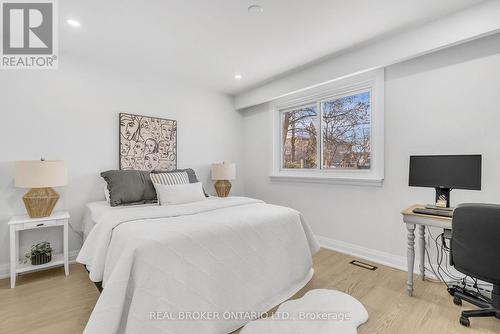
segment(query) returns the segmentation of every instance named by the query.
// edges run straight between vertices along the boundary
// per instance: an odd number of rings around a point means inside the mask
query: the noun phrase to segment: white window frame
[[[384,178],[384,69],[379,69],[338,80],[299,92],[287,96],[276,100],[271,103],[271,110],[273,121],[273,149],[272,170],[270,177],[272,181],[308,182],[381,186]],[[322,116],[321,103],[326,101],[360,93],[370,90],[371,104],[371,154],[370,169],[365,170],[339,169],[322,169],[323,145],[322,129],[320,120]],[[318,135],[317,146],[318,163],[316,169],[290,169],[282,168],[282,114],[288,110],[316,104],[318,116],[316,124]]]

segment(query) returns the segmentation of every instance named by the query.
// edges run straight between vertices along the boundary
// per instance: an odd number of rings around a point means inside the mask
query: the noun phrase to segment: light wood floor
[[[463,328],[458,322],[459,311],[474,308],[466,303],[461,307],[454,305],[444,286],[440,283],[416,280],[415,293],[414,297],[408,297],[405,292],[406,284],[406,272],[378,265],[379,269],[373,272],[348,264],[354,257],[323,249],[314,258],[315,276],[294,298],[300,297],[308,290],[318,288],[336,289],[350,294],[361,301],[367,309],[370,317],[369,321],[359,328],[359,334],[386,333],[422,333],[426,334],[441,333],[457,334],[464,333],[500,333],[500,320],[489,318],[471,320],[471,328]],[[71,266],[70,276],[65,278],[62,267],[41,272],[19,276],[16,289],[9,289],[9,279],[0,280],[0,333],[72,334],[82,332],[99,294],[96,288],[89,280],[86,272],[82,266],[76,264]]]

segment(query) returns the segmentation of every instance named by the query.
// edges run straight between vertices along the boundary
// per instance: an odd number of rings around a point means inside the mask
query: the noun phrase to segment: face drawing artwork
[[[158,152],[160,156],[160,159],[166,159],[168,156],[169,143],[165,140],[163,140],[158,143]]]
[[[176,169],[175,164],[174,162],[167,160],[160,160],[160,163],[158,167],[158,170],[163,171],[167,171]]]
[[[172,139],[172,138],[174,135],[174,133],[173,124],[168,123],[164,123],[161,128],[162,132],[162,136],[163,138]]]
[[[145,170],[144,159],[144,157],[138,157],[134,159],[134,170]]]
[[[120,130],[122,137],[128,140],[136,140],[138,139],[139,129],[139,121],[136,117],[128,115],[125,115],[120,121]]]
[[[131,145],[130,141],[126,140],[123,140],[121,144],[121,146],[120,151],[122,156],[127,156],[130,150]]]
[[[146,154],[152,153],[156,153],[157,149],[156,141],[153,139],[150,138],[145,141],[145,150]]]
[[[151,124],[151,134],[152,138],[158,141],[160,139],[161,135],[161,124],[160,119],[152,119]]]
[[[132,114],[120,113],[119,118],[120,122],[119,141],[119,160],[121,169],[150,171],[153,170],[172,170],[177,168],[177,156],[176,152],[177,142],[176,128],[178,123],[174,120]]]
[[[159,158],[158,154],[157,154],[151,153],[153,154],[147,154],[144,159],[144,164],[146,169],[148,170],[152,170],[156,169],[159,165]]]
[[[140,134],[142,139],[145,140],[146,140],[152,137],[152,131],[151,122],[150,118],[146,117],[144,117],[141,119],[140,126]]]
[[[132,169],[133,167],[133,162],[131,157],[129,156],[125,156],[121,158],[121,168],[124,169]]]
[[[133,148],[134,153],[134,157],[143,157],[144,155],[145,150],[145,146],[144,142],[136,142]]]

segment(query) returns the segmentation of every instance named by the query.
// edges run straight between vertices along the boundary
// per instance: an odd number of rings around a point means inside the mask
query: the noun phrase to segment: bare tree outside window
[[[316,124],[318,116],[317,113],[317,105],[298,108],[288,111],[282,113],[282,168],[313,169],[317,167],[317,133]]]
[[[281,111],[282,137],[282,169],[370,169],[371,165],[371,94],[369,90],[359,93],[319,102],[308,106],[304,106]],[[322,140],[322,152],[317,152],[318,146],[318,140]],[[317,130],[319,126],[321,133]]]
[[[371,99],[370,92],[364,92],[357,94],[343,97],[338,99],[321,102],[322,114],[323,160],[322,164],[322,168],[327,169],[370,169],[371,159]]]

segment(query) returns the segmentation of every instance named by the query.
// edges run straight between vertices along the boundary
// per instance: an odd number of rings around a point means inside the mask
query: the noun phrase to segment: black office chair
[[[486,204],[461,204],[454,211],[452,222],[451,257],[451,264],[459,271],[467,275],[493,284],[493,289],[491,299],[483,297],[471,291],[458,287],[454,287],[447,289],[454,297],[454,303],[460,305],[465,300],[479,307],[480,309],[461,312],[460,323],[465,326],[470,326],[470,317],[495,317],[500,319],[500,205]]]

